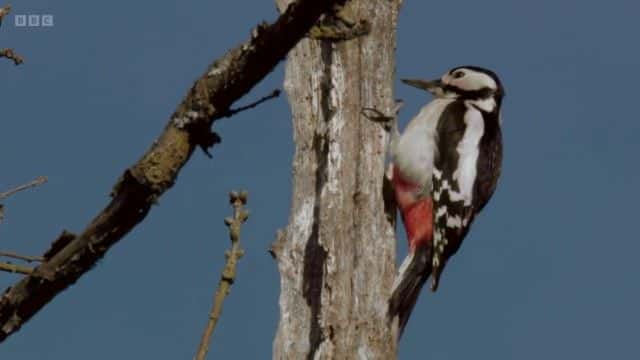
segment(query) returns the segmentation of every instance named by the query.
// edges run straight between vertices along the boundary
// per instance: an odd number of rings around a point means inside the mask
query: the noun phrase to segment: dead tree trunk
[[[285,84],[293,116],[295,151],[293,163],[293,187],[292,210],[288,226],[280,232],[273,248],[281,276],[280,319],[272,356],[277,359],[393,359],[396,353],[396,329],[386,321],[387,304],[395,272],[395,238],[393,228],[385,214],[382,194],[385,150],[388,136],[381,126],[370,121],[361,114],[363,108],[374,108],[386,114],[392,114],[395,104],[393,90],[396,21],[401,0],[353,0],[333,18],[327,18],[326,25],[312,32],[310,37],[301,41],[288,56]],[[353,34],[355,27],[369,25],[368,34]],[[287,1],[278,0],[281,10]]]

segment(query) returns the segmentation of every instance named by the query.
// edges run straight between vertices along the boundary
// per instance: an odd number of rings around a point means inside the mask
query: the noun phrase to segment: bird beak
[[[402,79],[401,81],[406,84],[420,89],[425,90],[435,95],[442,93],[443,84],[441,80],[439,79],[429,81],[425,80],[413,79]]]

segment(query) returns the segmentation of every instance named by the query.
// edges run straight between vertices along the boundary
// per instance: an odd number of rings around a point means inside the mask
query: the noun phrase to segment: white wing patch
[[[463,137],[457,147],[457,151],[459,155],[457,167],[453,175],[453,180],[457,182],[460,190],[460,194],[464,200],[465,207],[471,205],[473,194],[473,186],[475,181],[477,170],[477,161],[479,153],[479,143],[484,131],[484,120],[481,112],[474,108],[468,107],[464,120],[466,127]]]
[[[433,196],[434,204],[438,204],[434,216],[434,226],[432,264],[434,273],[432,289],[437,288],[438,278],[444,262],[443,256],[447,247],[459,241],[458,236],[467,227],[472,216],[470,210],[473,198],[473,190],[477,174],[477,162],[479,154],[479,144],[484,132],[484,120],[481,112],[471,104],[466,104],[466,110],[464,120],[466,126],[462,137],[456,147],[458,159],[454,172],[445,176],[442,170],[434,167],[433,172],[434,183]]]

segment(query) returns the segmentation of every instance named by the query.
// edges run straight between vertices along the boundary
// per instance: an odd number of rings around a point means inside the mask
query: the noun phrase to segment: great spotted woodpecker
[[[436,81],[402,80],[407,84],[430,92],[434,97],[407,126],[401,135],[395,126],[391,137],[390,148],[392,160],[390,175],[396,202],[400,211],[409,242],[409,253],[400,268],[394,284],[389,311],[392,317],[398,316],[401,332],[404,327],[422,288],[428,277],[432,277],[431,290],[436,291],[443,270],[448,260],[459,248],[475,217],[487,203],[494,192],[501,171],[502,149],[500,110],[504,92],[501,82],[493,71],[474,66],[455,67]]]

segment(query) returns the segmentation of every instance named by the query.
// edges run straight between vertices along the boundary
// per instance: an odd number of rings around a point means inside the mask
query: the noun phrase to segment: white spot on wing
[[[459,192],[454,190],[451,186],[448,180],[442,180],[440,184],[440,188],[433,189],[433,199],[436,201],[440,201],[441,196],[443,191],[447,191],[448,194],[451,201],[460,201],[464,200],[464,196]],[[438,180],[442,179],[442,173],[443,172],[434,167],[434,177]],[[456,176],[454,172],[454,179]]]
[[[461,228],[462,226],[462,220],[460,216],[454,215],[456,216],[448,216],[447,219],[446,226],[450,228]]]

